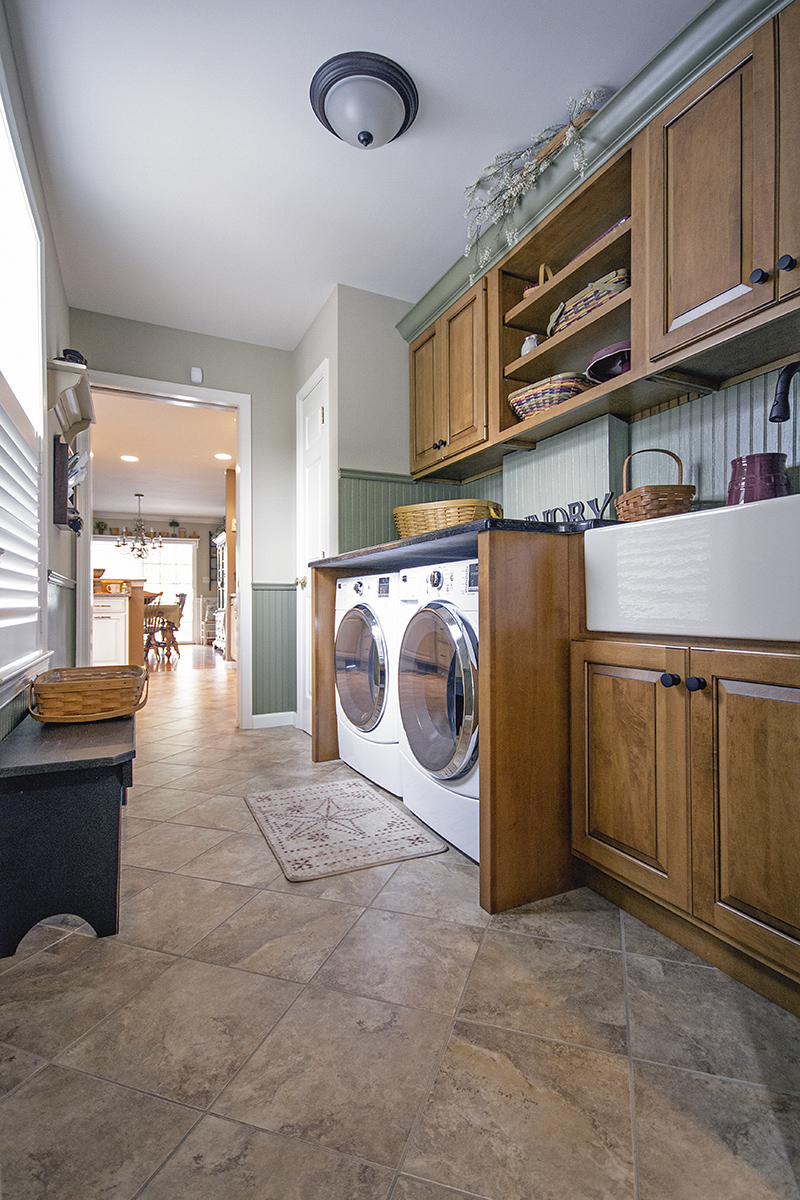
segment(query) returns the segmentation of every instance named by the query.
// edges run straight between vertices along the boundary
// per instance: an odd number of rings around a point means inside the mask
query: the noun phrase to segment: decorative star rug
[[[356,780],[300,787],[279,792],[250,795],[245,800],[288,881],[305,881],[388,863],[440,853],[448,848],[446,844],[399,805],[385,799],[366,784]]]

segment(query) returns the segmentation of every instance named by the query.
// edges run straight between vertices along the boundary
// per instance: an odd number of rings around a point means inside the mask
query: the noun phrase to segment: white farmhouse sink
[[[785,640],[800,640],[800,494],[752,503],[589,530],[584,535],[588,629],[599,631]]]

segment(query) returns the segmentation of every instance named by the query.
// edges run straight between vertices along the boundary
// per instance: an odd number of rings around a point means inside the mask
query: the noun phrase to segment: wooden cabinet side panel
[[[800,658],[693,650],[691,671],[707,681],[706,689],[692,696],[691,711],[695,915],[770,960],[800,973],[800,878],[797,867],[800,858]]]
[[[568,708],[569,616],[567,538],[507,531],[481,533],[479,539],[480,587],[479,638],[480,770],[481,849],[480,854],[480,903],[488,912],[496,912],[569,890],[573,879],[569,832]]]
[[[319,762],[335,759],[339,757],[335,696],[334,652],[335,600],[337,578],[347,572],[312,568],[311,574],[313,634],[312,641],[312,761]]]
[[[777,257],[788,254],[800,261],[800,155],[797,150],[800,145],[800,0],[796,0],[778,15],[779,51],[779,155],[779,199]],[[784,299],[800,291],[800,264],[790,271],[780,271],[778,277],[779,297]]]

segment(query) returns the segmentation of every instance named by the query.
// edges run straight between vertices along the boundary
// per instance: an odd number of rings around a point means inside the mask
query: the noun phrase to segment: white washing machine
[[[400,646],[398,672],[401,784],[404,804],[424,822],[477,862],[479,858],[478,679],[478,562],[474,560],[407,569],[399,573],[402,637]]]
[[[399,725],[397,694],[397,666],[399,646],[398,577],[396,573],[343,578],[337,581],[335,608],[335,646],[334,655],[337,725],[340,758],[358,772],[392,794],[400,796]]]

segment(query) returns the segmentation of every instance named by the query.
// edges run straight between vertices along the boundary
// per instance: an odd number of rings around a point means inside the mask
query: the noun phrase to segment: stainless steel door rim
[[[388,658],[386,644],[380,623],[368,605],[358,604],[346,613],[338,628],[335,641],[335,681],[343,712],[354,727],[363,732],[369,732],[377,726],[384,714],[388,690],[387,663]]]

